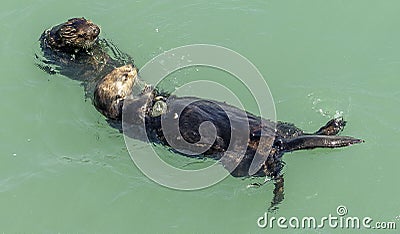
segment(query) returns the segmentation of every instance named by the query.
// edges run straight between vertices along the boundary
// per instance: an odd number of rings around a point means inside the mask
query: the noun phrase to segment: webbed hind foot
[[[266,177],[265,180],[261,183],[253,183],[248,185],[247,188],[258,188],[262,186],[271,181],[273,181],[274,185],[273,196],[272,202],[271,200],[270,205],[268,208],[268,212],[272,213],[279,209],[278,205],[284,200],[284,180],[283,175],[279,175],[279,176],[274,178]]]

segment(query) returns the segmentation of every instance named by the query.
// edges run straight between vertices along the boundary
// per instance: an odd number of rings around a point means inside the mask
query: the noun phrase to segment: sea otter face
[[[49,43],[51,46],[59,48],[63,50],[74,50],[89,49],[95,43],[100,32],[100,28],[95,24],[90,21],[83,18],[75,18],[67,20],[67,22],[53,28],[50,33]]]
[[[126,65],[121,67],[116,68],[110,73],[105,76],[97,85],[94,94],[94,105],[102,114],[111,119],[121,119],[123,101],[127,96],[131,95],[133,85],[137,79],[137,75],[138,69],[130,65]]]

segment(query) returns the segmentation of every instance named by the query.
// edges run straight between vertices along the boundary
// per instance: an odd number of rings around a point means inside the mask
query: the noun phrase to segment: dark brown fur
[[[87,84],[95,84],[93,103],[98,111],[109,119],[121,121],[122,115],[128,113],[127,119],[130,128],[138,130],[129,137],[145,139],[161,143],[181,152],[188,152],[188,155],[197,156],[193,147],[209,146],[202,155],[220,160],[223,166],[229,170],[233,176],[245,177],[250,176],[266,176],[272,178],[275,184],[274,197],[271,207],[275,206],[283,200],[283,178],[281,172],[284,164],[282,160],[283,153],[298,150],[318,148],[332,148],[343,147],[363,142],[359,139],[345,136],[336,136],[344,127],[346,122],[341,118],[332,119],[324,126],[314,133],[306,133],[292,124],[288,123],[269,121],[224,103],[190,97],[178,97],[161,94],[156,90],[146,89],[132,99],[126,99],[132,93],[132,87],[138,83],[137,70],[133,65],[127,65],[123,59],[114,59],[107,53],[107,48],[111,48],[116,56],[115,50],[106,43],[102,44],[98,37],[100,28],[84,18],[75,18],[44,32],[40,40],[42,49],[46,59],[45,63],[58,66],[60,73],[68,76],[73,79],[80,80]],[[203,122],[211,122],[216,130],[216,138],[208,145],[201,142],[199,128]],[[162,119],[177,119],[178,135],[171,135],[163,130]],[[152,115],[152,109],[156,102],[161,99],[166,101],[167,108],[166,112],[156,116]],[[232,134],[231,121],[237,123],[240,129],[248,127],[248,131],[241,134]],[[235,144],[243,137],[247,140],[245,144]],[[187,149],[183,140],[192,144]],[[177,118],[176,113],[179,108],[183,110]],[[122,103],[126,111],[122,112]],[[243,150],[243,154],[237,153]]]
[[[131,130],[124,132],[131,137],[135,137],[139,139],[148,139],[169,146],[174,150],[192,157],[198,157],[197,149],[206,146],[207,150],[201,155],[219,160],[226,169],[235,177],[265,176],[273,179],[275,185],[274,198],[271,204],[271,209],[281,202],[284,196],[282,169],[284,165],[282,158],[284,153],[303,149],[344,147],[363,142],[363,140],[346,136],[337,136],[343,129],[346,123],[342,118],[336,118],[331,120],[324,126],[314,133],[305,133],[294,125],[290,123],[278,122],[276,123],[256,116],[225,103],[201,99],[193,97],[185,97],[165,96],[167,108],[166,113],[155,117],[151,116],[153,104],[159,99],[157,91],[142,94],[130,100],[124,108],[124,119],[130,122],[123,124]],[[211,122],[216,130],[216,138],[206,145],[201,140],[200,125],[205,122]],[[244,130],[242,134],[233,134],[231,123],[235,123],[240,132],[248,127],[248,136]],[[165,132],[169,128],[168,124],[173,125],[171,129],[179,129],[179,132]],[[243,145],[237,144],[243,137],[249,140]],[[140,130],[140,125],[145,125],[145,131]],[[184,142],[190,142],[190,146],[186,146]],[[176,118],[176,122],[167,121]],[[253,162],[255,166],[251,169]],[[176,113],[180,113],[178,117]]]
[[[274,198],[271,204],[271,209],[281,202],[284,196],[284,180],[281,173],[284,165],[282,158],[284,153],[303,149],[344,147],[363,142],[363,140],[346,136],[337,136],[343,129],[346,123],[342,118],[336,118],[331,120],[324,126],[314,133],[306,133],[291,123],[275,122],[264,119],[225,103],[201,99],[194,97],[182,97],[170,96],[148,88],[138,95],[124,101],[123,116],[121,114],[121,107],[116,100],[118,95],[113,86],[117,86],[121,76],[121,68],[117,68],[100,81],[96,87],[94,104],[99,111],[109,118],[120,121],[124,118],[124,133],[130,137],[142,140],[161,143],[172,148],[173,150],[191,157],[201,155],[219,160],[226,169],[235,177],[265,176],[273,179],[275,185]],[[208,144],[203,143],[199,129],[203,122],[211,122],[216,130],[216,137]],[[159,100],[165,100],[166,106],[166,112],[156,116],[152,116],[152,109]],[[235,127],[238,132],[232,132],[232,123],[236,123]],[[203,153],[196,153],[198,149],[204,147]],[[170,132],[166,129],[178,129],[178,132]]]

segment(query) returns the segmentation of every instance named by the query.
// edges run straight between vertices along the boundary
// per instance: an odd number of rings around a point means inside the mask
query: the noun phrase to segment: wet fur
[[[42,46],[48,46],[53,51],[57,51],[71,53],[78,53],[79,51],[86,50],[90,49],[95,43],[100,32],[100,28],[96,25],[90,21],[83,18],[72,18],[66,22],[56,26],[50,29],[45,31],[42,36]]]
[[[297,150],[319,148],[333,148],[342,147],[362,142],[360,139],[345,136],[341,137],[335,136],[342,131],[346,122],[341,118],[332,119],[324,126],[314,133],[305,133],[294,125],[290,123],[280,122],[276,123],[259,117],[222,102],[211,101],[192,97],[178,97],[172,96],[167,99],[168,112],[159,117],[150,117],[151,107],[146,113],[146,126],[149,134],[155,134],[160,142],[167,145],[171,144],[171,139],[167,142],[164,135],[161,124],[161,118],[169,119],[174,118],[177,109],[184,108],[179,117],[179,133],[185,141],[196,145],[200,140],[200,136],[199,129],[201,124],[206,121],[210,121],[215,127],[217,132],[217,137],[204,154],[217,159],[222,159],[222,164],[230,171],[233,176],[241,177],[246,176],[267,176],[272,178],[276,178],[280,176],[283,165],[282,157],[285,152],[289,152]],[[248,124],[249,128],[248,143],[245,151],[245,155],[236,168],[234,165],[238,155],[233,154],[221,156],[228,150],[229,143],[237,141],[237,136],[231,134],[231,128],[230,121],[236,121],[244,127]],[[257,150],[264,156],[264,160],[261,164],[259,169],[253,173],[248,172],[250,165],[253,160]],[[173,139],[180,139],[178,135],[169,137]],[[180,140],[176,140],[173,144],[178,145]],[[263,133],[263,138],[261,138],[261,130]],[[245,113],[245,118],[243,118],[243,113]],[[264,141],[260,145],[260,140]],[[232,116],[230,120],[228,116]]]
[[[39,67],[50,74],[60,74],[68,77],[72,79],[80,81],[85,88],[86,97],[92,98],[96,83],[115,68],[129,64],[134,64],[132,57],[120,51],[116,46],[106,39],[99,38],[100,28],[92,22],[83,18],[73,18],[65,22],[55,26],[43,32],[39,40],[42,54],[36,54],[38,68]]]
[[[110,119],[115,120],[122,118],[122,107],[124,99],[131,94],[133,85],[137,78],[137,69],[130,65],[126,65],[115,69],[110,73],[106,75],[103,79],[98,82],[95,89],[93,102],[97,110]]]
[[[126,61],[120,58],[114,59],[108,54],[108,47],[112,52],[116,51],[105,41],[98,40],[99,28],[83,18],[76,18],[56,26],[44,32],[41,37],[41,46],[46,60],[41,67],[45,69],[47,65],[56,65],[60,73],[73,79],[82,81],[86,87],[91,87],[86,84],[95,84],[93,101],[95,108],[114,123],[120,122],[122,118],[122,107],[129,113],[129,127],[137,129],[136,133],[129,136],[135,138],[147,139],[169,146],[161,126],[161,118],[175,118],[174,108],[185,106],[183,111],[179,117],[179,131],[185,141],[195,144],[199,144],[199,125],[205,121],[209,121],[216,127],[217,137],[203,155],[216,159],[221,159],[221,164],[230,171],[233,176],[241,177],[256,176],[266,176],[272,178],[275,184],[274,197],[270,207],[274,207],[282,201],[284,192],[282,169],[284,165],[282,157],[285,152],[306,149],[343,147],[364,141],[355,138],[335,136],[344,128],[346,122],[341,118],[333,119],[314,133],[305,133],[294,125],[289,123],[279,122],[275,123],[261,118],[245,111],[245,118],[241,115],[242,111],[237,108],[224,103],[200,99],[192,97],[176,97],[150,89],[144,89],[142,93],[127,102],[126,97],[131,95],[130,91],[137,81],[137,70],[131,65],[125,65]],[[233,152],[226,154],[229,145],[232,141],[231,136],[231,128],[227,112],[236,121],[248,124],[249,128],[248,141],[242,158]],[[167,101],[168,111],[160,116],[152,117],[150,113],[155,102],[162,95]],[[250,166],[255,158],[256,152],[260,154],[262,159],[258,163],[256,172],[250,173]],[[264,133],[265,138],[261,138],[261,129]],[[190,105],[184,105],[188,101],[192,101]],[[146,129],[139,129],[144,125]],[[179,139],[175,143],[179,145]]]
[[[149,92],[130,100],[124,108],[127,113],[123,118],[129,122],[126,126],[131,129],[123,132],[133,138],[146,139],[169,146],[174,145],[172,148],[180,153],[185,152],[190,152],[191,148],[180,148],[182,140],[179,135],[173,135],[167,140],[161,124],[163,118],[168,119],[175,118],[176,110],[183,109],[179,116],[179,133],[184,140],[195,145],[201,146],[199,129],[201,124],[206,121],[210,121],[215,126],[217,134],[216,138],[206,151],[201,155],[219,160],[225,168],[229,170],[234,177],[247,177],[251,176],[271,178],[275,183],[274,196],[270,209],[276,209],[276,205],[284,199],[284,181],[282,171],[284,164],[282,157],[284,153],[299,150],[319,148],[333,148],[344,147],[354,144],[362,143],[364,140],[346,136],[337,136],[343,129],[347,122],[340,118],[336,118],[331,120],[314,133],[307,133],[290,123],[280,122],[276,123],[245,112],[246,118],[243,118],[243,111],[225,103],[201,99],[194,97],[180,97],[164,95],[169,110],[163,115],[155,117],[150,116],[152,107],[160,95],[157,91]],[[230,120],[248,123],[249,129],[248,142],[243,156],[234,152],[227,153],[229,144],[236,141],[235,136],[231,134],[231,127]],[[261,155],[257,171],[250,173],[250,167],[257,154]],[[145,137],[139,127],[145,124]],[[198,157],[197,154],[184,154],[190,157]],[[263,130],[263,138],[261,138],[261,130]]]

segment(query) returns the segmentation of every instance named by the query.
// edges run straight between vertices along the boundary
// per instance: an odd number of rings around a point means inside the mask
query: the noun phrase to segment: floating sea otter
[[[117,64],[125,63],[110,57],[104,48],[97,40],[99,28],[89,21],[82,18],[71,20],[44,32],[41,38],[41,45],[45,56],[51,63],[61,67],[61,73],[75,79],[94,84],[93,102],[97,110],[109,119],[114,121],[121,122],[123,113],[125,127],[129,129],[137,129],[128,133],[130,137],[141,139],[145,138],[171,147],[187,155],[198,155],[202,148],[202,155],[220,160],[223,166],[228,169],[233,176],[241,177],[252,176],[267,176],[275,181],[274,197],[271,208],[283,200],[283,178],[281,172],[284,164],[282,158],[284,153],[298,150],[318,148],[334,148],[343,147],[363,142],[363,140],[346,136],[337,136],[343,129],[346,123],[342,118],[334,118],[314,133],[306,133],[292,124],[281,122],[276,123],[256,116],[225,103],[191,97],[178,97],[161,93],[139,81],[136,68],[132,65],[126,65],[113,69],[109,69]],[[203,142],[201,131],[201,124],[208,122],[214,126],[215,138]],[[234,130],[246,134],[232,134]],[[179,131],[168,131],[168,126]],[[162,123],[171,123],[164,127]],[[85,40],[79,40],[82,36]],[[79,71],[77,74],[71,71]],[[171,120],[166,122],[162,120]]]
[[[128,66],[116,69],[99,81],[94,94],[94,103],[97,109],[108,118],[119,120],[124,116],[124,133],[131,137],[141,139],[147,138],[151,141],[160,143],[171,147],[175,150],[190,156],[198,156],[198,152],[205,156],[220,160],[223,166],[235,177],[262,176],[275,180],[274,199],[270,207],[273,207],[283,199],[283,178],[281,172],[284,164],[282,160],[283,153],[299,150],[319,148],[339,148],[363,142],[363,140],[347,136],[337,136],[343,129],[346,123],[342,118],[334,118],[314,133],[305,133],[294,125],[290,123],[280,122],[276,123],[256,116],[225,103],[191,97],[179,97],[162,94],[148,86],[139,94],[127,99],[137,80],[137,71]],[[201,125],[206,122],[210,122],[215,128],[215,137],[206,143],[202,138]],[[256,154],[259,159],[254,162]]]
[[[41,48],[44,56],[36,54],[36,58],[40,60],[37,64],[40,68],[51,74],[59,73],[75,80],[81,81],[85,87],[85,91],[90,98],[93,92],[94,87],[99,79],[111,72],[114,68],[129,64],[133,64],[133,59],[128,55],[120,51],[117,47],[107,40],[99,37],[100,31],[99,26],[84,18],[73,18],[65,22],[44,31],[39,39]]]

